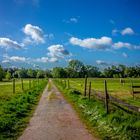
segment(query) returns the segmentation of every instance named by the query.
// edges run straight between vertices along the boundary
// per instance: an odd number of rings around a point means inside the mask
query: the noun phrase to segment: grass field
[[[88,78],[87,86],[87,90],[88,92],[89,81],[91,81],[91,88],[97,91],[99,91],[103,93],[104,93],[104,80],[108,81],[107,82],[107,86],[108,92],[109,94],[121,99],[133,105],[140,106],[140,94],[135,95],[135,96],[134,100],[133,97],[131,93],[132,93],[132,82],[134,86],[135,85],[140,85],[140,79],[138,78],[132,78],[128,79],[130,78],[122,79],[125,80],[125,83],[120,83],[120,79],[118,78]],[[71,78],[70,80],[69,78],[69,82],[70,88],[73,88],[78,90],[82,93],[84,93],[84,83],[85,79],[83,78]],[[68,80],[66,79],[63,79],[63,84],[64,82],[64,80]],[[138,89],[139,90],[140,92],[140,89]]]
[[[131,113],[123,110],[111,104],[109,104],[109,113],[107,114],[104,104],[105,103],[100,101],[95,98],[91,98],[89,101],[88,97],[83,96],[84,86],[84,79],[77,79],[73,78],[75,79],[69,79],[70,87],[69,89],[67,85],[66,79],[54,79],[54,81],[57,86],[67,100],[74,107],[82,121],[85,123],[90,132],[93,132],[93,135],[97,134],[101,139],[106,140],[139,140],[140,138],[140,114]],[[129,98],[134,101],[130,104],[136,104],[137,106],[140,104],[140,100],[138,96],[135,100],[130,93],[131,90],[130,87],[131,84],[129,79],[124,79],[127,81],[124,85],[120,85],[119,80],[120,79],[106,79],[108,82],[109,93],[112,95],[125,100],[125,101],[130,102]],[[92,90],[93,88],[100,91],[104,91],[104,79],[88,79],[90,80],[87,80],[92,82]],[[139,79],[133,79],[134,84],[138,84],[139,86]],[[127,92],[129,93],[127,95],[126,92]],[[124,95],[125,92],[126,95]]]
[[[42,92],[46,85],[48,80],[36,80],[30,79],[31,80],[31,84],[29,84],[29,79],[25,79],[23,81],[23,85],[24,91],[22,88],[21,80],[16,80],[15,85],[15,93],[13,93],[13,83],[11,82],[0,82],[0,140],[15,140],[24,129],[26,126],[33,112],[34,108],[39,100],[39,98]]]
[[[15,94],[13,94],[13,82],[12,80],[7,82],[0,82],[0,103],[4,101],[10,100],[11,97],[16,95],[17,93],[21,93],[27,90],[29,90],[29,79],[23,79],[23,90],[22,87],[21,79],[16,79],[15,82]],[[34,79],[30,79],[31,81],[31,87],[35,86],[35,84],[36,86],[38,81]]]

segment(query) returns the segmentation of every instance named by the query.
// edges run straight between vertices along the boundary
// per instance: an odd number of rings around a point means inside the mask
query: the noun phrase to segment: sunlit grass
[[[104,94],[104,80],[108,81],[107,82],[107,84],[108,94],[114,96],[123,100],[127,102],[132,104],[133,105],[140,106],[140,94],[135,95],[135,96],[134,100],[132,94],[132,82],[134,86],[135,85],[140,85],[140,79],[138,78],[127,78],[121,79],[125,81],[126,82],[122,83],[120,82],[120,78],[88,78],[87,83],[87,93],[88,91],[89,83],[91,80],[91,84],[92,90],[95,90],[100,92]],[[69,78],[70,88],[73,88],[78,90],[82,93],[84,94],[84,88],[85,84],[84,83],[85,79],[83,78]],[[66,79],[61,79],[63,80],[62,82],[64,83],[64,80],[68,80]],[[139,90],[140,92],[140,89]]]

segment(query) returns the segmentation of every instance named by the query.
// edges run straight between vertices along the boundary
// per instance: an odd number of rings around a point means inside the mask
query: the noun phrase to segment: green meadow
[[[48,80],[44,79],[37,80],[31,79],[23,79],[23,89],[21,80],[17,80],[19,79],[15,80],[15,93],[13,93],[13,82],[0,82],[0,139],[3,140],[11,140],[11,139],[15,140],[22,132],[26,127],[29,121],[29,120],[33,113],[33,111],[39,100],[40,96],[42,93],[48,82]]]

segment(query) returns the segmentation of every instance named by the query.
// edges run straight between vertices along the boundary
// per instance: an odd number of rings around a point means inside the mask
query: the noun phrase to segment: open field
[[[22,93],[22,92],[30,89],[30,82],[31,80],[31,88],[36,85],[37,85],[37,82],[39,82],[35,79],[30,79],[30,80],[29,82],[29,79],[22,79],[23,81],[23,90],[22,88],[22,84],[21,79],[16,79],[15,82],[15,94],[13,94],[13,82],[12,80],[8,82],[0,82],[0,104],[1,102],[1,101],[5,100],[6,101],[10,99],[10,97],[14,96],[18,93]]]
[[[73,78],[75,79],[69,79],[69,88],[68,85],[68,79],[54,79],[54,81],[57,86],[64,96],[72,105],[75,109],[79,115],[81,119],[86,125],[91,132],[93,132],[93,134],[97,133],[101,139],[108,140],[135,140],[133,139],[138,140],[140,139],[140,114],[127,111],[113,104],[109,103],[109,111],[107,114],[105,106],[104,101],[99,100],[96,98],[90,98],[90,101],[87,95],[85,98],[84,94],[84,79],[79,79]],[[117,98],[122,98],[125,102],[129,102],[130,104],[134,104],[138,106],[140,105],[140,98],[137,96],[134,100],[130,92],[131,90],[129,86],[131,84],[128,79],[124,79],[128,82],[123,85],[120,85],[119,80],[120,79],[106,79],[108,82],[109,95],[116,96],[115,94],[117,94]],[[90,80],[92,83],[92,90],[93,88],[99,91],[104,91],[104,79],[96,79],[92,78],[94,79],[88,79],[88,83]],[[140,85],[138,79],[133,79],[134,84]],[[87,89],[87,93],[88,95],[88,87]],[[118,94],[119,90],[121,94]],[[124,95],[127,92],[129,93]],[[122,96],[123,93],[123,97]]]
[[[0,85],[0,139],[5,140],[16,139],[25,128],[28,123],[29,119],[32,115],[32,114],[37,102],[39,101],[39,98],[48,81],[49,80],[44,79],[33,81],[33,79],[23,79],[23,89],[21,80],[16,80],[15,83],[15,93],[13,93],[13,83],[11,82],[1,82]]]
[[[104,94],[104,80],[107,80],[107,87],[109,95],[111,95],[123,100],[133,105],[140,106],[140,94],[135,95],[135,96],[134,100],[132,94],[132,82],[134,86],[135,85],[140,85],[140,79],[138,78],[131,78],[121,79],[125,81],[124,83],[120,83],[120,79],[118,78],[88,78],[87,83],[87,94],[88,92],[88,88],[90,80],[91,82],[91,89],[94,90],[101,92]],[[73,88],[78,90],[83,93],[84,93],[84,83],[85,79],[83,78],[71,78],[69,81],[70,88]],[[62,79],[64,80],[68,80],[69,79]],[[140,92],[140,89],[139,90]]]

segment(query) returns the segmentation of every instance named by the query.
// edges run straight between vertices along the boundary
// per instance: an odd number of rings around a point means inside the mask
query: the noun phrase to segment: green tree
[[[32,69],[28,69],[27,73],[28,77],[33,78],[33,70]]]
[[[0,81],[2,81],[3,77],[4,79],[5,74],[3,69],[0,64]]]
[[[44,71],[40,70],[38,70],[36,76],[36,78],[44,78],[45,76],[45,75]]]
[[[84,64],[80,61],[78,60],[71,60],[68,65],[68,70],[69,70],[74,73],[72,74],[74,78],[75,77],[84,77],[86,73]],[[69,73],[68,72],[68,74],[69,74]]]
[[[86,71],[86,75],[89,77],[100,77],[101,73],[99,70],[99,68],[89,65],[87,65],[86,67],[85,65]]]
[[[7,70],[5,77],[8,81],[9,80],[11,79],[11,73],[8,71]]]
[[[52,76],[55,78],[63,78],[67,77],[67,73],[66,72],[63,68],[59,67],[54,67],[56,68],[53,68],[52,72]]]

